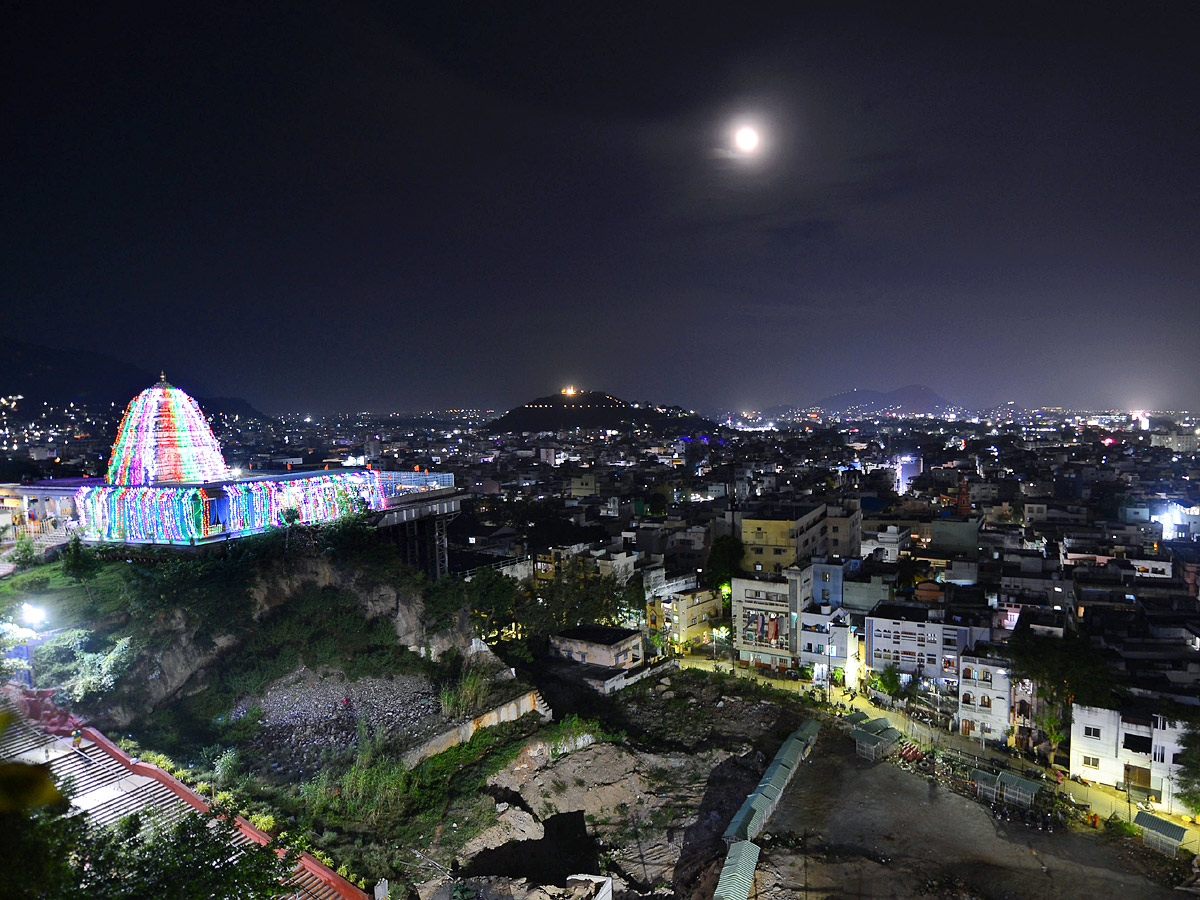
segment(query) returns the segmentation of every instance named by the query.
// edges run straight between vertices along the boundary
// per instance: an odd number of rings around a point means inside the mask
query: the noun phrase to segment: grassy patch
[[[52,629],[86,626],[99,619],[119,614],[125,609],[124,584],[121,573],[124,562],[105,563],[87,584],[77,584],[62,574],[62,563],[54,562],[0,579],[0,615],[10,615],[26,602],[42,607],[47,613],[48,618],[45,627]]]

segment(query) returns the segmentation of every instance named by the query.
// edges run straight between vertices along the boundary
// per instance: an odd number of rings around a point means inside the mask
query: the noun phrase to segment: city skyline
[[[954,404],[1166,409],[1200,407],[1189,339],[1200,331],[1197,90],[1179,4],[1154,5],[1132,21],[1109,9],[1039,11],[1037,20],[960,10],[815,12],[763,6],[731,20],[703,19],[667,5],[650,10],[405,10],[362,2],[334,8],[82,11],[67,19],[41,8],[9,13],[5,41],[3,184],[9,201],[0,282],[9,337],[103,353],[272,411],[486,407],[503,410],[569,383],[704,410],[801,403],[851,389],[925,384]],[[753,148],[735,136],[756,128]]]

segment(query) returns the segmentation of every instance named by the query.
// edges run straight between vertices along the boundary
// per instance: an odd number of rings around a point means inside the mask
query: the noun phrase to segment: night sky
[[[953,402],[1200,408],[1200,73],[1187,4],[1036,5],[983,20],[976,4],[893,9],[685,4],[477,3],[6,4],[0,22],[1,331],[17,340],[102,351],[210,394],[241,396],[268,412],[509,406],[568,384],[705,409],[808,401],[853,387],[884,389],[922,382]],[[748,122],[762,131],[762,151],[750,159],[731,153],[733,129]]]

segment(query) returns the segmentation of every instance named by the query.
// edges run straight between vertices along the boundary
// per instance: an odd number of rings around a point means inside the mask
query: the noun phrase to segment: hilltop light
[[[574,396],[576,393],[576,389],[573,385],[562,389],[561,393],[567,396]]]

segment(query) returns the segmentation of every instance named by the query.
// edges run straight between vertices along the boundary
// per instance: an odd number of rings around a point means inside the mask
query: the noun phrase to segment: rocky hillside
[[[333,555],[307,553],[247,560],[175,560],[145,570],[132,580],[131,616],[150,616],[136,661],[114,690],[88,710],[103,725],[122,729],[164,707],[185,703],[194,715],[207,719],[225,713],[242,697],[263,690],[267,684],[303,665],[344,670],[353,675],[375,675],[405,670],[422,658],[436,660],[453,648],[466,657],[472,650],[472,638],[465,610],[447,628],[428,627],[421,578],[399,569],[337,561]]]

